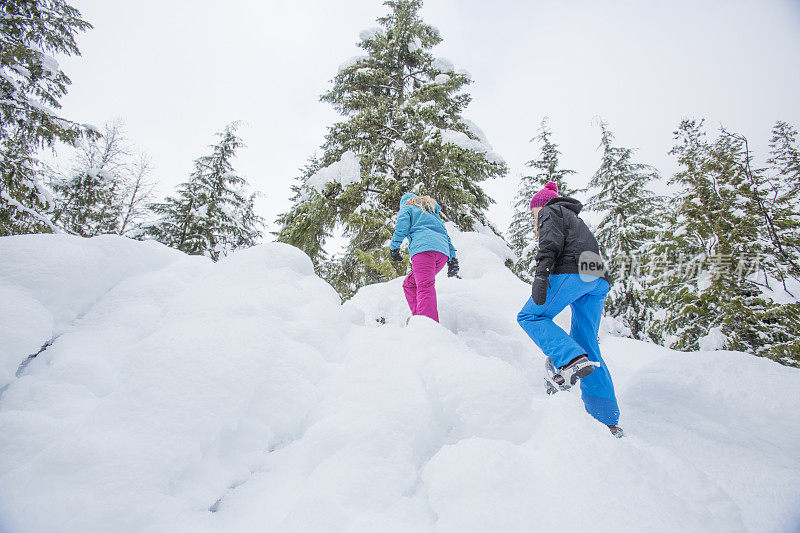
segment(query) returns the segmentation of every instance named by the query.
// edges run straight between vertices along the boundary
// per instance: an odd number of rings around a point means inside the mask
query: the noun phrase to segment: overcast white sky
[[[533,0],[529,1],[427,0],[422,18],[439,28],[445,41],[432,51],[470,72],[475,82],[468,88],[474,99],[465,114],[484,130],[495,150],[505,158],[511,169],[509,177],[484,185],[497,202],[489,216],[504,231],[512,217],[510,204],[525,162],[537,155],[537,147],[529,142],[544,115],[550,117],[555,141],[561,146],[564,166],[578,170],[576,185],[584,185],[599,163],[597,116],[607,119],[621,144],[639,149],[638,158],[668,175],[676,169],[669,152],[673,132],[683,117],[705,117],[712,126],[723,124],[750,137],[756,149],[765,149],[772,124],[780,118],[800,127],[800,0]],[[118,116],[126,121],[129,138],[152,157],[163,192],[187,178],[195,158],[206,153],[214,133],[237,118],[248,123],[240,132],[248,146],[235,165],[264,196],[258,204],[259,213],[270,221],[289,206],[290,185],[338,115],[319,99],[341,63],[358,52],[358,33],[387,11],[380,0],[280,0],[276,1],[162,0],[71,0],[95,28],[78,37],[83,57],[62,59],[62,66],[73,82],[62,111],[70,118],[99,125]]]

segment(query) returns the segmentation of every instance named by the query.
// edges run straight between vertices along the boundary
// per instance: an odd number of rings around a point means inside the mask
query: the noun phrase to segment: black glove
[[[549,276],[543,276],[537,275],[532,285],[532,292],[531,297],[536,305],[543,305],[546,301],[548,286],[549,288]]]
[[[447,262],[448,268],[447,273],[448,277],[453,277],[457,275],[459,271],[459,263],[457,258],[453,257]]]
[[[553,262],[552,258],[544,258],[537,261],[535,272],[535,277],[542,277],[546,278],[550,275]]]
[[[390,257],[391,261],[396,262],[402,262],[403,260],[399,248],[397,249],[391,249],[390,252]]]

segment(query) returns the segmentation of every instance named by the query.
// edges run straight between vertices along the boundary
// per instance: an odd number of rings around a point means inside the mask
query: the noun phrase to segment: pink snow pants
[[[437,251],[426,251],[415,254],[411,259],[412,270],[403,282],[404,293],[411,311],[413,315],[423,315],[439,322],[435,284],[435,276],[446,264],[449,256]]]

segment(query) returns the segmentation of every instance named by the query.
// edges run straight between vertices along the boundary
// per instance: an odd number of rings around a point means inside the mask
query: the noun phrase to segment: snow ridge
[[[544,395],[542,356],[513,320],[530,289],[502,265],[511,250],[489,230],[463,234],[447,225],[462,262],[462,279],[438,277],[441,324],[408,315],[399,279],[366,287],[343,306],[332,288],[317,277],[307,256],[289,245],[270,243],[234,253],[217,263],[178,253],[156,244],[111,237],[84,239],[61,235],[20,236],[0,239],[0,292],[16,294],[20,320],[10,327],[0,320],[0,346],[18,347],[2,353],[1,363],[26,357],[29,344],[54,331],[61,335],[12,382],[0,400],[0,531],[253,531],[528,531],[532,529],[706,531],[709,523],[721,530],[794,530],[800,523],[800,459],[795,452],[800,433],[800,371],[736,352],[679,353],[627,339],[604,336],[602,346],[616,384],[628,437],[618,441],[584,412],[578,393]],[[560,502],[578,499],[588,512],[567,515],[551,511]],[[568,312],[557,323],[568,328]]]

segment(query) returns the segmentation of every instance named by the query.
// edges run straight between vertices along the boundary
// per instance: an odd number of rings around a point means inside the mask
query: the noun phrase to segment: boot
[[[588,355],[581,355],[559,369],[558,373],[552,376],[552,380],[561,390],[565,390],[576,384],[578,380],[587,376],[594,371],[596,364],[588,359]]]

